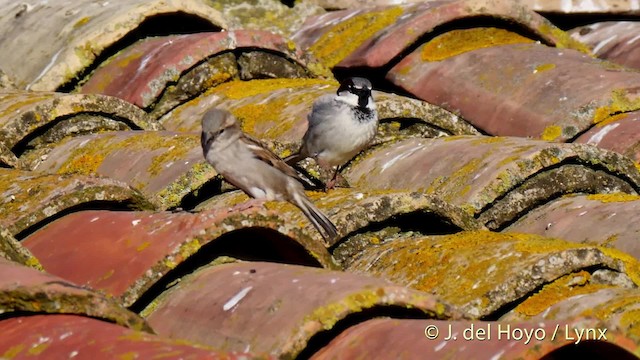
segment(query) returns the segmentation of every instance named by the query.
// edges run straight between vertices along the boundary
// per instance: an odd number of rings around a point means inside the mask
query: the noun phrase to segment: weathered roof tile
[[[188,343],[184,341],[171,340],[147,333],[136,331],[95,319],[70,315],[33,315],[0,320],[0,330],[3,335],[0,341],[0,354],[7,358],[18,359],[27,359],[36,357],[45,359],[88,358],[96,360],[117,358],[122,359],[152,359],[156,358],[171,359],[234,360],[267,359],[267,356],[254,357],[252,354],[219,352],[201,345]]]
[[[246,80],[264,77],[306,77],[312,74],[307,69],[307,58],[293,43],[278,35],[263,31],[240,30],[234,31],[167,36],[143,39],[117,54],[102,64],[81,87],[80,91],[84,93],[100,93],[120,97],[152,113],[154,118],[159,117],[178,105],[199,95],[209,88],[229,80],[241,78]]]
[[[0,7],[0,25],[3,35],[0,39],[0,45],[4,49],[0,58],[0,67],[15,79],[18,88],[45,91],[53,91],[70,82],[81,73],[87,70],[102,53],[131,33],[134,38],[149,32],[169,33],[190,28],[215,30],[226,25],[219,12],[208,6],[204,0],[179,0],[169,1],[135,0],[123,3],[115,1],[98,2],[91,0],[68,2],[41,2],[33,0],[19,3],[11,2],[3,3]],[[165,20],[157,29],[143,30],[136,34],[134,30],[144,28],[145,24],[152,28],[150,20],[163,16]],[[29,29],[27,38],[24,29]],[[110,49],[113,53],[119,49]]]
[[[0,277],[0,309],[6,318],[14,314],[20,315],[27,313],[78,314],[102,319],[139,330],[151,331],[146,322],[135,314],[122,307],[115,301],[90,290],[79,286],[55,276],[27,267],[0,258],[0,273],[4,276]]]
[[[498,229],[521,216],[532,207],[563,194],[581,192],[595,193],[626,192],[632,194],[637,193],[640,183],[640,173],[632,161],[616,153],[581,144],[558,144],[521,138],[460,136],[435,139],[409,139],[379,147],[360,157],[345,174],[351,185],[369,189],[407,189],[437,196],[445,201],[463,208],[491,229]]]
[[[257,262],[226,264],[203,268],[184,278],[160,297],[144,312],[149,322],[158,334],[174,338],[182,338],[210,345],[225,351],[236,351],[246,349],[259,353],[268,353],[285,358],[293,358],[304,350],[315,335],[339,326],[340,321],[359,314],[367,318],[393,313],[425,318],[447,318],[455,314],[448,306],[430,295],[391,284],[383,280],[359,275],[297,266]],[[270,332],[264,329],[277,329]]]
[[[611,270],[620,278],[626,279],[625,286],[634,287],[640,284],[640,264],[633,257],[613,249],[604,249],[591,245],[579,244],[527,234],[503,234],[483,231],[437,236],[406,235],[384,241],[379,245],[372,245],[360,252],[347,266],[347,270],[382,277],[394,282],[436,295],[460,308],[466,316],[477,319],[489,316],[495,317],[507,305],[521,302],[528,298],[532,291],[565,275],[583,270],[594,272],[600,269]]]
[[[16,170],[0,169],[0,227],[4,227],[12,234],[20,239],[34,231],[48,222],[66,213],[77,211],[82,208],[152,208],[151,204],[139,193],[122,182],[104,178],[90,177],[78,174],[70,175],[45,175],[29,172]]]
[[[159,209],[164,209],[180,207],[185,196],[192,193],[214,178],[217,174],[203,157],[199,134],[150,131],[123,131],[81,136],[65,140],[50,148],[35,152],[25,158],[25,162],[34,170],[40,173],[57,174],[71,174],[98,175],[123,182],[140,191]]]

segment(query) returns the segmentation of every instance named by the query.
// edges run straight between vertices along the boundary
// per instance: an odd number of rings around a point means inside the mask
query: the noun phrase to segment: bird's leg
[[[340,172],[341,171],[341,167],[339,166],[335,168],[335,171],[331,179],[326,183],[325,188],[325,192],[330,189],[333,189],[337,187],[349,187],[349,185],[347,181],[342,176]]]

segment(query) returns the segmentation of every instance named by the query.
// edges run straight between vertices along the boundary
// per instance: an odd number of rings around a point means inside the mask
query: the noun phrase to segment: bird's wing
[[[302,181],[297,172],[283,161],[282,159],[275,154],[262,143],[258,140],[244,133],[242,138],[241,136],[241,141],[243,141],[251,151],[256,158],[270,165],[279,170],[287,175],[300,181]]]

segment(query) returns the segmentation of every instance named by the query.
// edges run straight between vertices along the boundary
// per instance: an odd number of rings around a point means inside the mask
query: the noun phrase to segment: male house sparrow
[[[341,167],[353,158],[372,141],[377,131],[378,117],[375,104],[371,94],[372,86],[369,80],[359,77],[351,77],[342,82],[336,94],[323,95],[316,100],[308,117],[308,128],[303,138],[301,147],[297,154],[289,156],[285,160],[290,166],[308,157],[314,158],[318,165],[324,168],[336,167],[332,178],[325,187],[332,188],[335,184],[336,178]]]
[[[213,109],[206,112],[202,120],[201,143],[205,159],[229,182],[254,198],[259,199],[286,201],[298,207],[309,219],[325,239],[332,240],[338,236],[336,227],[306,196],[300,178],[294,169],[288,165],[259,141],[242,132],[236,118],[229,112],[217,109]]]

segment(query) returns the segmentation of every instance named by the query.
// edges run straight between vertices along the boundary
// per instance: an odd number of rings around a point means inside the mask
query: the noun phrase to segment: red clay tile
[[[164,34],[188,30],[215,30],[226,25],[221,15],[203,0],[183,0],[169,1],[135,0],[124,2],[83,0],[71,2],[18,3],[8,2],[0,5],[0,12],[6,15],[0,19],[0,29],[5,36],[0,41],[3,51],[0,57],[0,67],[15,78],[18,88],[43,91],[53,91],[71,81],[88,67],[105,51],[118,51],[111,48],[128,35],[136,37],[149,33]],[[25,37],[24,29],[30,29]]]
[[[48,359],[143,359],[216,359],[225,360],[266,359],[267,356],[254,357],[252,354],[219,352],[201,345],[168,339],[146,333],[135,331],[91,318],[68,315],[35,315],[26,317],[17,317],[0,321],[0,331],[3,335],[0,341],[0,356],[13,359],[31,359],[35,358]]]
[[[177,108],[159,120],[166,129],[177,131],[200,131],[200,122],[203,115],[209,108],[216,107],[231,111],[242,122],[243,130],[261,139],[276,140],[282,143],[294,142],[298,144],[307,128],[307,117],[315,100],[320,96],[331,93],[335,94],[338,84],[334,80],[311,79],[267,79],[269,80],[233,81],[212,89],[205,94]],[[403,135],[413,136],[478,135],[478,131],[459,117],[441,108],[419,100],[374,90],[373,95],[376,102],[380,123],[377,142]],[[292,147],[297,149],[298,145]]]
[[[17,238],[21,239],[43,225],[48,221],[65,213],[77,211],[82,208],[120,208],[133,207],[149,209],[153,206],[139,193],[121,182],[105,178],[92,177],[78,174],[66,175],[44,175],[25,171],[0,169],[0,226],[6,229]]]
[[[404,5],[373,8],[361,8],[334,12],[311,18],[302,27],[292,38],[302,47],[317,57],[329,67],[346,68],[380,68],[391,65],[397,58],[427,36],[455,21],[468,21],[473,24],[475,20],[487,18],[489,22],[502,27],[513,28],[517,31],[523,28],[535,39],[551,45],[580,47],[580,45],[541,16],[523,6],[519,3],[507,0],[491,0],[483,1],[459,0],[457,1],[435,1]]]
[[[605,22],[599,22],[575,28],[568,32],[575,39],[591,47],[593,52],[597,57],[611,61],[618,64],[633,68],[640,68],[640,43],[636,43],[640,37],[640,23],[633,21],[609,21]]]
[[[217,174],[203,157],[199,134],[150,131],[127,131],[87,135],[68,139],[49,149],[42,150],[25,157],[24,161],[31,169],[41,173],[63,174],[74,173],[102,176],[123,182],[140,191],[159,209],[178,208],[185,196],[192,193],[214,178]]]
[[[41,264],[23,244],[17,241],[8,230],[0,228],[0,256],[6,259],[16,263],[32,267],[39,270],[43,270]]]
[[[330,255],[321,244],[295,228],[298,221],[290,219],[288,213],[265,212],[254,206],[243,210],[221,208],[198,213],[85,211],[71,214],[57,220],[23,240],[23,245],[33,252],[48,272],[77,283],[99,289],[119,298],[127,306],[133,304],[153,285],[169,272],[184,263],[183,267],[193,267],[194,262],[211,261],[220,256],[232,256],[239,259],[285,262],[315,266],[335,267]]]
[[[304,350],[310,340],[317,334],[340,326],[340,321],[359,314],[367,318],[383,315],[393,308],[396,313],[408,313],[416,317],[433,318],[443,318],[451,316],[450,308],[430,295],[394,285],[380,279],[345,273],[297,266],[268,263],[245,263],[225,264],[201,269],[181,281],[155,301],[145,312],[148,320],[159,335],[186,339],[210,345],[225,351],[249,351],[259,353],[267,353],[284,358],[293,358]]]
[[[344,237],[350,237],[368,231],[372,228],[388,227],[406,230],[420,228],[423,233],[437,232],[446,233],[464,230],[476,230],[485,228],[462,209],[445,202],[438,198],[414,192],[394,191],[362,191],[356,188],[337,188],[327,192],[306,192],[309,197],[321,211],[328,215],[339,231]],[[308,234],[319,242],[324,241],[299,210],[292,205],[282,202],[269,202],[262,204],[266,209],[282,215],[287,214],[287,221],[292,224],[299,232]],[[249,197],[240,191],[235,191],[211,198],[198,206],[196,210],[229,208],[247,201]],[[332,243],[324,243],[328,247],[332,247],[345,238],[338,238]],[[423,220],[425,224],[416,224],[417,219]]]
[[[31,313],[78,314],[103,319],[140,330],[150,331],[150,329],[143,319],[122,307],[112,299],[103,296],[99,294],[52,275],[27,267],[0,258],[0,309],[5,317],[10,317],[12,313],[22,314]]]
[[[609,194],[597,195],[588,195],[566,196],[532,210],[512,224],[505,228],[504,232],[515,232],[536,234],[564,239],[573,242],[595,244],[615,248],[640,259],[640,244],[638,240],[640,233],[640,221],[637,217],[640,212],[640,196],[621,194]]]
[[[616,115],[593,126],[587,131],[574,140],[575,143],[585,143],[594,145],[604,149],[615,151],[624,155],[630,158],[636,162],[640,162],[640,131],[639,127],[640,111],[635,111]]]
[[[563,194],[579,192],[602,193],[620,191],[636,194],[640,184],[640,173],[632,161],[616,153],[581,144],[560,144],[520,138],[459,136],[434,139],[409,139],[375,148],[355,162],[346,172],[345,176],[351,185],[365,189],[399,189],[422,192],[436,196],[449,203],[461,207],[492,229],[497,229],[520,217],[531,208]]]
[[[574,50],[552,48],[538,44],[514,44],[478,49],[436,61],[426,61],[423,47],[418,48],[389,71],[387,79],[421,99],[443,107],[459,114],[473,125],[491,135],[532,137],[553,141],[566,141],[589,129],[592,125],[620,112],[637,111],[640,107],[637,91],[640,85],[640,74],[613,66]]]
[[[557,322],[550,321],[509,323],[503,322],[477,322],[418,320],[403,320],[383,318],[365,321],[346,330],[310,358],[315,360],[328,359],[359,359],[370,358],[389,359],[393,358],[414,359],[504,359],[591,358],[637,359],[638,344],[613,329],[606,329],[602,323],[587,319]],[[601,341],[579,341],[575,331],[583,331],[583,336]],[[435,330],[439,333],[435,339],[429,339],[427,336],[436,334]],[[604,329],[606,341],[600,335]]]
[[[11,149],[19,156],[28,147],[32,147],[41,143],[55,142],[67,136],[81,134],[93,131],[122,129],[140,129],[157,130],[161,128],[156,122],[151,121],[138,107],[117,98],[102,95],[82,94],[73,95],[60,93],[32,92],[5,92],[0,95],[0,149]]]
[[[476,319],[488,316],[496,317],[505,306],[523,301],[540,287],[568,274],[585,270],[607,269],[625,279],[632,279],[631,286],[640,284],[640,265],[637,260],[624,253],[611,249],[602,249],[592,245],[580,245],[530,234],[504,234],[485,231],[478,231],[439,236],[401,235],[384,240],[380,245],[371,245],[357,254],[347,266],[348,271],[382,277],[394,282],[436,295],[461,309],[467,317]]]
[[[634,340],[636,344],[640,343],[640,321],[637,316],[640,309],[640,293],[637,288],[628,289],[602,286],[599,290],[586,293],[579,293],[543,308],[538,303],[545,300],[534,299],[529,305],[526,301],[501,318],[506,321],[520,321],[520,319],[531,319],[528,321],[561,321],[576,317],[590,317],[598,319],[610,330],[617,331]]]
[[[290,42],[278,35],[269,32],[250,30],[239,30],[224,32],[188,34],[149,38],[140,41],[121,52],[100,66],[81,87],[80,91],[84,93],[99,93],[119,97],[153,113],[153,117],[158,117],[180,104],[197,96],[209,88],[229,80],[240,77],[251,79],[253,77],[304,77],[308,75],[305,56]],[[251,74],[256,70],[255,65],[251,66],[246,62],[259,55],[251,55],[252,50],[262,52],[262,57],[269,57],[269,64],[262,62],[261,73]],[[220,57],[215,57],[222,53],[227,54]]]

